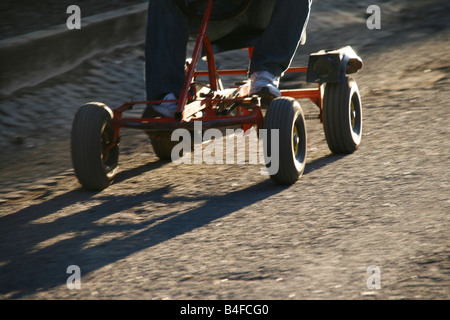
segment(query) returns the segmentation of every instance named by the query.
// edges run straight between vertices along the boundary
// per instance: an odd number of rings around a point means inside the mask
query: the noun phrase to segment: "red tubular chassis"
[[[190,63],[187,64],[185,82],[178,99],[173,101],[177,103],[177,109],[173,118],[160,117],[124,118],[122,114],[137,105],[156,105],[164,101],[129,101],[112,110],[100,103],[89,103],[80,108],[75,117],[72,129],[71,142],[72,160],[77,178],[85,188],[93,190],[102,190],[111,183],[117,171],[120,135],[121,128],[131,128],[144,130],[150,134],[155,151],[160,158],[168,158],[173,143],[167,138],[175,129],[182,128],[193,131],[195,121],[201,121],[203,128],[219,128],[240,126],[245,130],[252,128],[272,130],[280,130],[279,141],[267,141],[268,150],[273,143],[279,144],[279,171],[270,175],[278,184],[292,184],[302,175],[306,160],[306,134],[305,119],[318,119],[323,122],[326,139],[331,151],[335,153],[350,153],[356,150],[360,143],[362,130],[362,107],[358,89],[355,81],[347,77],[346,73],[355,72],[362,66],[362,61],[349,49],[311,55],[309,67],[291,67],[285,73],[307,73],[310,82],[316,82],[316,88],[285,90],[281,90],[282,97],[271,102],[264,117],[262,109],[261,98],[249,96],[249,84],[245,83],[235,88],[223,89],[219,76],[247,75],[248,69],[218,70],[215,62],[213,49],[206,33],[214,1],[208,0]],[[310,99],[318,108],[319,112],[312,115],[304,115],[297,99]],[[208,67],[208,71],[197,71],[196,66],[203,49]],[[209,85],[200,86],[195,80],[199,77],[208,77]],[[160,150],[165,148],[169,148],[164,153]],[[248,50],[251,57],[252,48]]]

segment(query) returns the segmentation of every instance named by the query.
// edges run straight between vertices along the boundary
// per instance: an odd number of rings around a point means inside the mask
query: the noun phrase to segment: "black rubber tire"
[[[329,149],[336,154],[349,154],[354,152],[359,147],[362,136],[362,107],[360,95],[356,81],[348,77],[345,81],[338,83],[327,83],[325,86],[323,104],[323,126],[326,139]]]
[[[176,141],[171,141],[171,132],[167,133],[165,132],[163,133],[155,133],[149,134],[150,140],[155,153],[158,157],[161,160],[166,161],[170,161],[172,157],[171,158],[172,149],[180,142]]]
[[[268,109],[264,121],[264,128],[267,129],[267,140],[265,154],[270,157],[271,147],[273,143],[279,143],[279,167],[276,173],[270,175],[271,179],[278,184],[283,185],[290,185],[296,182],[302,175],[306,164],[307,144],[307,137],[306,126],[303,112],[301,106],[296,100],[286,97],[283,97],[273,100]],[[271,132],[272,129],[279,129],[279,141],[272,141]],[[266,166],[269,167],[273,164],[268,163],[266,158]]]
[[[113,113],[107,106],[101,103],[94,102],[83,105],[77,112],[73,121],[71,136],[71,151],[72,161],[76,176],[84,188],[95,191],[101,191],[111,184],[118,170],[119,148],[119,143],[108,149],[108,144],[111,144],[114,136],[114,132],[112,128],[112,123]]]
[[[163,161],[172,161],[171,153],[173,148],[180,142],[178,141],[171,141],[172,132],[152,132],[148,131],[146,132],[149,137],[154,151],[158,158]],[[157,117],[161,115],[154,111],[151,106],[147,106],[142,115],[142,118],[152,118]],[[191,142],[193,141],[192,138],[193,138],[191,133]],[[193,149],[193,142],[192,144],[192,151]],[[180,158],[182,155],[180,153]]]

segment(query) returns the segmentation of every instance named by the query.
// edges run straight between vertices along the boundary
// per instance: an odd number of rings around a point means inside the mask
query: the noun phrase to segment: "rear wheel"
[[[172,161],[172,151],[175,146],[181,142],[177,141],[171,141],[172,132],[168,131],[160,132],[154,132],[148,131],[146,132],[149,137],[154,151],[156,155],[160,160],[167,161]],[[153,110],[151,106],[147,106],[142,115],[142,118],[152,118],[161,116]],[[193,151],[193,137],[191,132],[191,148]],[[183,157],[183,152],[180,151],[179,157]]]
[[[110,185],[118,170],[119,148],[119,144],[114,139],[114,131],[112,127],[112,123],[113,113],[107,106],[101,103],[88,103],[80,108],[76,114],[73,122],[71,134],[71,151],[72,161],[76,175],[79,181],[86,189],[99,191],[104,189]]]
[[[171,132],[165,132],[163,133],[149,133],[150,140],[155,153],[160,160],[166,161],[170,161],[172,158],[171,153],[172,155],[172,149],[180,142],[176,141],[171,141]]]
[[[362,106],[359,91],[356,83],[353,79],[349,78],[341,83],[330,83],[325,85],[323,105],[323,122],[325,135],[329,148],[333,153],[340,154],[346,154],[353,153],[360,145],[362,134]]]
[[[267,129],[267,143],[265,143],[266,150],[265,153],[267,157],[266,162],[272,180],[281,185],[289,185],[295,183],[303,173],[306,161],[306,152],[307,136],[304,115],[299,103],[291,98],[281,97],[272,101],[267,111],[264,122],[264,128]],[[272,130],[278,130],[278,139]],[[278,156],[272,152],[278,150]]]

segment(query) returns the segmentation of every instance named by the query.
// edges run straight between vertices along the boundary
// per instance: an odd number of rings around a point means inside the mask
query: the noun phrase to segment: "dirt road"
[[[382,6],[382,29],[367,30],[365,12],[371,1],[348,1],[338,8],[335,1],[317,1],[311,16],[307,45],[301,48],[293,64],[303,64],[309,52],[351,44],[365,60],[364,69],[355,76],[362,96],[364,119],[362,145],[353,155],[332,156],[326,144],[321,123],[308,120],[308,162],[303,177],[291,187],[278,187],[260,173],[260,165],[178,165],[158,161],[144,133],[124,130],[121,146],[120,171],[113,185],[99,194],[82,191],[71,170],[68,138],[74,113],[82,103],[95,99],[114,106],[132,97],[139,100],[143,95],[142,70],[142,47],[130,48],[91,60],[79,69],[36,87],[25,89],[2,101],[3,111],[14,123],[1,122],[3,132],[0,187],[0,297],[4,299],[385,299],[450,299],[450,241],[449,224],[450,202],[450,166],[449,49],[450,30],[445,16],[449,5],[443,1],[417,2],[386,2]],[[69,290],[66,284],[69,265],[78,265],[81,271],[81,289]],[[369,266],[380,267],[381,289],[367,289]],[[240,53],[222,57],[225,66],[243,63]],[[287,75],[282,85],[288,87],[299,80]],[[36,114],[45,120],[43,124],[30,121]],[[313,107],[308,101],[300,101],[306,111]]]

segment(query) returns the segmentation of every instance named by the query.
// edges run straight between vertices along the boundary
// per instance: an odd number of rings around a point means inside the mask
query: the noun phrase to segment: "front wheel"
[[[82,106],[76,114],[73,122],[71,134],[71,151],[72,161],[76,175],[79,181],[86,189],[90,190],[101,191],[110,185],[118,170],[119,146],[116,140],[114,142],[114,131],[112,127],[112,123],[113,113],[107,106],[101,103],[89,103]]]
[[[357,84],[353,79],[349,78],[344,81],[339,83],[328,83],[325,85],[323,105],[323,123],[326,140],[330,150],[336,154],[349,154],[354,152],[360,145],[362,134],[362,107],[361,100]]]
[[[264,128],[267,129],[267,141],[265,144],[266,149],[265,153],[266,157],[266,163],[272,180],[281,185],[291,185],[297,181],[303,173],[305,167],[307,148],[306,150],[307,140],[307,135],[304,115],[299,103],[291,98],[281,97],[272,101],[267,111],[264,122]],[[273,153],[278,151],[278,155]]]

